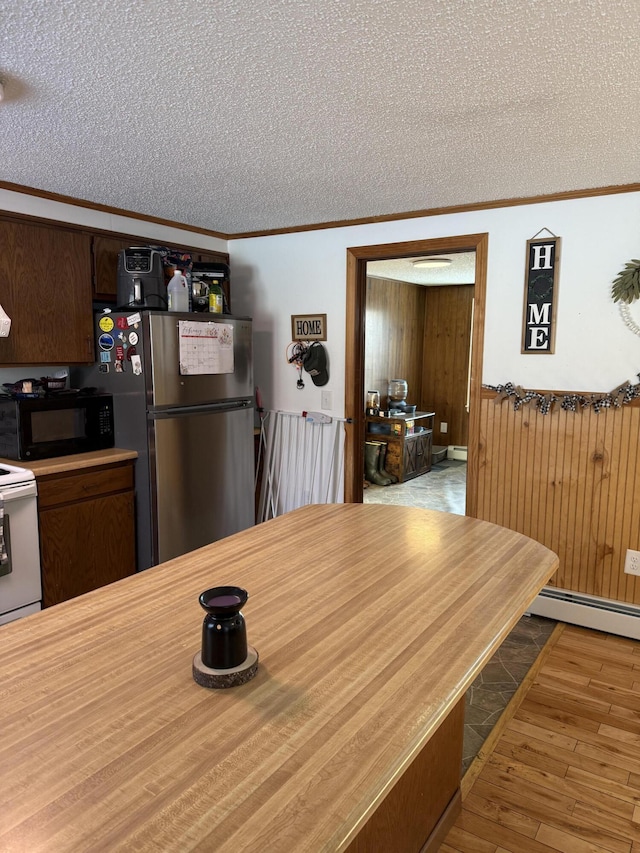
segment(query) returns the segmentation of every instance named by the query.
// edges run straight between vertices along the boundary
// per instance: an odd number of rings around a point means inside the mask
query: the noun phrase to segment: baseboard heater
[[[526,612],[581,626],[634,639],[640,639],[640,607],[634,605],[589,595],[576,593],[552,587],[544,587]]]
[[[447,459],[450,459],[467,461],[467,446],[459,446],[449,445],[447,448]]]

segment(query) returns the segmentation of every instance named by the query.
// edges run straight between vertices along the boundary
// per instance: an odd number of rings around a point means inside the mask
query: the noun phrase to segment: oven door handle
[[[34,483],[30,482],[23,485],[14,485],[8,488],[3,491],[0,483],[0,496],[3,498],[5,506],[10,505],[11,501],[25,497],[28,497],[37,495],[37,489]]]

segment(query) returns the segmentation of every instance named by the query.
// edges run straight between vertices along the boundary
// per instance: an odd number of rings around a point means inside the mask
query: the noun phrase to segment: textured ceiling
[[[639,62],[636,57],[640,4],[633,0],[258,0],[0,0],[0,78],[6,89],[0,108],[0,179],[226,233],[238,233],[635,182],[640,178]]]

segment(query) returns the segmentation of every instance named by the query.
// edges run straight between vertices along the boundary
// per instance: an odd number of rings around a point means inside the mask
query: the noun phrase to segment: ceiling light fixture
[[[420,268],[432,268],[449,266],[452,262],[452,260],[448,258],[424,258],[418,259],[412,261],[413,266]]]

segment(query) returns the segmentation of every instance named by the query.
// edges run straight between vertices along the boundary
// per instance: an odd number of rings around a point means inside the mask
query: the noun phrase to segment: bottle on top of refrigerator
[[[180,270],[176,269],[167,287],[168,297],[168,310],[172,312],[188,312],[188,292],[186,284],[186,279],[182,274]]]
[[[223,313],[223,290],[218,280],[214,279],[209,285],[209,312],[216,313]]]

